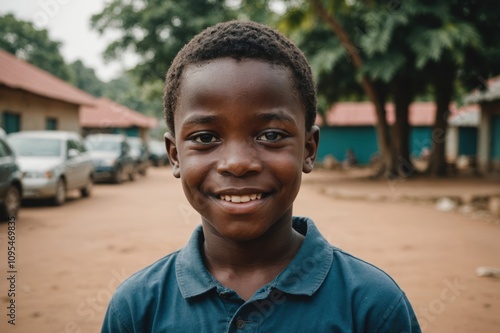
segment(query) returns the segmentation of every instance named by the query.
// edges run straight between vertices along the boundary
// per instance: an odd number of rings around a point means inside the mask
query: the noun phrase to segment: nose
[[[259,156],[253,143],[248,142],[244,143],[238,142],[229,142],[222,145],[224,146],[220,148],[221,155],[217,165],[217,171],[221,174],[232,175],[237,177],[241,177],[250,173],[259,173],[262,169],[262,164],[258,156]]]

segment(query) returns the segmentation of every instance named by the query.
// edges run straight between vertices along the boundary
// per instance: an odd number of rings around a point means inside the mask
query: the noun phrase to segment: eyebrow
[[[261,113],[256,116],[257,120],[264,122],[270,122],[275,121],[284,122],[288,123],[295,124],[295,122],[293,118],[289,115],[283,112],[277,112]]]
[[[293,124],[295,124],[294,119],[289,115],[283,112],[277,111],[279,112],[273,112],[261,113],[255,116],[256,121],[263,122],[271,122],[275,121]],[[185,120],[182,125],[185,126],[203,125],[215,123],[220,120],[220,116],[214,115],[192,115]]]
[[[184,121],[182,125],[185,126],[194,125],[198,125],[211,124],[216,122],[219,118],[218,116],[214,115],[193,115],[188,118]]]

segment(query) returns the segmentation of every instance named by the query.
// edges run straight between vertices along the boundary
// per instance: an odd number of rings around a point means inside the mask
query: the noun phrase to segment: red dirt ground
[[[111,293],[126,276],[184,245],[199,220],[184,198],[179,181],[172,177],[169,169],[150,169],[149,175],[134,182],[120,185],[96,185],[91,199],[79,199],[77,193],[64,207],[50,207],[35,203],[22,208],[16,227],[16,326],[7,325],[7,223],[0,223],[0,269],[1,273],[0,296],[0,332],[46,333],[79,332],[98,332]],[[313,218],[325,237],[333,244],[378,266],[390,274],[407,293],[425,332],[454,333],[476,332],[489,333],[500,332],[500,279],[475,276],[477,266],[500,267],[500,224],[455,212],[439,212],[430,204],[412,202],[339,199],[328,194],[337,189],[364,194],[383,194],[387,186],[392,187],[390,193],[446,194],[445,188],[452,193],[496,190],[498,184],[470,181],[458,186],[453,182],[411,181],[394,184],[346,179],[344,175],[321,171],[306,176],[295,206],[295,215],[305,215]]]

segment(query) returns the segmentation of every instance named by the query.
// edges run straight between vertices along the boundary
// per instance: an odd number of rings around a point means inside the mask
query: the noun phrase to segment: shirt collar
[[[268,286],[290,294],[303,295],[313,295],[323,282],[331,266],[333,257],[333,249],[323,237],[310,219],[302,217],[293,217],[293,228],[305,236],[303,243],[296,255],[284,271],[277,276]],[[203,245],[204,238],[201,226],[198,226],[185,247],[179,251],[176,263],[176,275],[181,294],[185,298],[194,297],[221,286],[207,270],[203,261],[201,249]]]
[[[277,276],[277,278],[271,282],[270,286],[289,294],[304,295],[310,296],[314,294],[324,281],[330,269],[333,258],[333,248],[322,236],[310,218],[300,217],[293,217],[293,228],[297,231],[305,236],[303,243],[294,258],[283,272]]]

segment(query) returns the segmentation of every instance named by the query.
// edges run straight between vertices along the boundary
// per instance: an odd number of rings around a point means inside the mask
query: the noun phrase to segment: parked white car
[[[90,156],[79,134],[75,132],[53,131],[25,131],[8,135],[8,140],[17,156],[17,160],[23,173],[23,199],[51,198],[55,205],[62,205],[66,200],[66,195],[69,190],[79,189],[82,197],[90,196],[92,188],[94,167]]]

